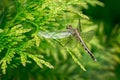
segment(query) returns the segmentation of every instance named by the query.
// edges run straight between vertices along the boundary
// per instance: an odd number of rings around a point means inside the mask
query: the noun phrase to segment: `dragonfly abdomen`
[[[79,31],[75,30],[76,36],[77,38],[80,42],[83,47],[91,57],[95,62],[96,60],[96,59],[92,53],[88,48],[82,39],[82,38],[78,32]]]

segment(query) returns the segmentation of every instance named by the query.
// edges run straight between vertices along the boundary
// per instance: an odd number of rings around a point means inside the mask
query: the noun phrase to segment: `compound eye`
[[[69,29],[69,26],[66,26],[66,29]]]
[[[71,29],[72,27],[73,26],[69,25],[65,28],[67,29]]]

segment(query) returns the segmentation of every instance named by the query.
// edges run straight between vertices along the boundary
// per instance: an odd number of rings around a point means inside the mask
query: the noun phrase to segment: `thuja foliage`
[[[1,8],[0,9],[0,53],[0,62],[1,72],[5,75],[7,71],[6,70],[11,68],[12,66],[12,69],[16,67],[21,65],[25,66],[28,64],[35,62],[40,68],[44,68],[43,64],[44,65],[50,68],[54,68],[52,64],[47,61],[47,60],[43,54],[50,55],[54,56],[54,58],[56,61],[58,60],[56,52],[59,50],[58,52],[62,54],[64,58],[67,58],[65,52],[65,51],[59,49],[62,49],[55,44],[60,44],[58,43],[53,43],[52,41],[44,39],[38,36],[38,32],[42,30],[46,31],[50,31],[58,29],[62,29],[65,28],[66,25],[73,22],[78,17],[79,17],[83,19],[88,19],[88,17],[81,12],[83,11],[81,11],[83,8],[86,9],[88,8],[88,4],[93,6],[97,4],[100,5],[102,5],[102,3],[101,3],[96,0],[90,1],[92,0],[85,0],[87,1],[81,0],[37,0],[31,1],[33,0],[14,0],[16,1],[2,0],[3,4],[0,4]],[[83,70],[85,70],[85,69],[81,64],[81,63],[77,57],[81,55],[79,54],[74,54],[68,49],[67,51],[72,57],[75,62],[79,65],[80,65]],[[51,50],[54,48],[55,48],[58,47],[58,49]],[[53,54],[48,54],[51,53]]]

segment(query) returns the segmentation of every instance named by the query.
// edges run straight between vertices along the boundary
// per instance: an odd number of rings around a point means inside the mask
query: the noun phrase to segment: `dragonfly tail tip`
[[[95,62],[97,62],[97,59],[94,59]]]

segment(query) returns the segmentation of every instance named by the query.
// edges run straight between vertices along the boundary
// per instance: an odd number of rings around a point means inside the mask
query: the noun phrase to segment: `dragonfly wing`
[[[85,32],[80,33],[82,37],[85,42],[89,42],[93,37],[95,33],[95,31],[93,30],[89,30],[91,31]]]
[[[40,31],[38,34],[38,35],[43,37],[46,38],[58,39],[67,37],[73,34],[71,34],[71,33],[67,31],[59,32],[44,32]]]
[[[77,28],[79,32],[82,32],[81,23],[80,18],[78,18],[78,23]]]

